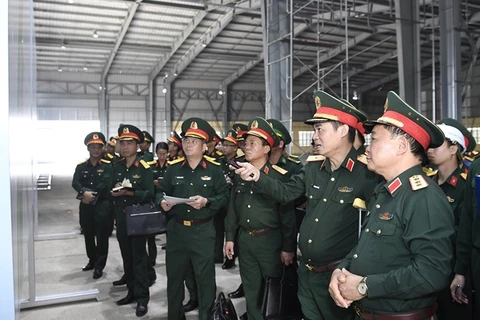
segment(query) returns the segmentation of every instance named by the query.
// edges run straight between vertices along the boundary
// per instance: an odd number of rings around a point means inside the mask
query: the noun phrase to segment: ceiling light
[[[88,71],[88,69],[86,66],[84,67],[83,68],[84,71]]]
[[[98,38],[99,36],[96,30],[94,30],[93,35],[94,38]]]
[[[356,90],[353,91],[353,95],[352,99],[354,100],[358,100],[359,98]]]
[[[168,73],[166,72],[164,76],[164,78],[168,78]]]
[[[99,86],[99,89],[102,90],[102,86]]]
[[[58,70],[58,72],[62,72],[63,71],[61,67],[59,67]]]
[[[177,70],[174,70],[173,74],[175,77],[178,76]]]
[[[163,94],[167,93],[167,88],[164,87],[162,90],[162,93],[165,93]]]
[[[207,47],[207,44],[205,40],[203,40],[202,45],[203,48]]]
[[[220,85],[218,93],[219,95],[223,95],[225,92],[224,93],[222,85]]]
[[[63,43],[65,42],[62,42],[61,47],[61,49],[65,50],[66,48],[65,44]]]

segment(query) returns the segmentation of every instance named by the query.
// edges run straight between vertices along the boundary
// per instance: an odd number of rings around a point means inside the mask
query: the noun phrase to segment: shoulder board
[[[220,166],[221,164],[215,161],[215,158],[214,158],[204,155],[204,158],[209,162],[215,165]]]
[[[326,159],[323,155],[311,155],[305,160],[308,162],[322,161]]]
[[[149,164],[145,161],[144,160],[140,160],[140,162],[143,166],[146,170],[147,169],[150,168]]]
[[[472,162],[476,159],[480,157],[480,153],[479,152],[474,150],[474,151],[469,152],[465,153],[464,158],[465,159]]]
[[[431,168],[425,166],[423,167],[422,168],[423,172],[429,177],[435,176],[437,173],[437,171],[436,170],[432,170]]]
[[[298,158],[294,158],[291,156],[290,156],[286,159],[294,163],[299,164],[301,163],[300,159],[299,161]]]
[[[115,157],[109,153],[108,153],[106,154],[108,158],[112,159]]]
[[[428,183],[422,175],[414,175],[409,178],[410,185],[412,190],[414,191],[422,189],[428,187],[429,184]]]
[[[367,157],[365,153],[361,153],[363,154],[359,154],[357,157],[357,161],[358,161],[363,164],[366,165],[368,164]]]
[[[222,152],[217,150],[215,153],[219,156],[223,156],[223,153]]]
[[[152,166],[156,164],[156,162],[157,161],[153,160],[146,163],[151,166]]]
[[[86,163],[88,161],[86,160],[80,162],[76,165],[81,165]]]
[[[272,165],[272,168],[281,174],[284,175],[287,173],[288,173],[288,171],[276,165]]]
[[[183,156],[182,158],[178,158],[174,160],[171,161],[167,161],[167,162],[169,165],[173,165],[184,161],[184,160]]]
[[[465,181],[467,178],[467,173],[461,173],[460,175]]]
[[[101,159],[101,162],[108,164],[112,163],[111,162],[111,161],[103,159]]]
[[[293,154],[288,157],[290,157],[294,159],[297,159],[298,161],[299,157],[297,155],[293,155]]]

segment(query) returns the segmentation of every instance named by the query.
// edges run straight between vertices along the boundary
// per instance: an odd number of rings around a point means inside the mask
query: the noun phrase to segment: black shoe
[[[194,301],[190,300],[186,303],[188,304],[183,305],[184,311],[185,312],[189,312],[194,310],[198,308],[198,301]]]
[[[233,267],[234,265],[235,267],[235,261],[234,259],[230,259],[226,258],[226,259],[222,266],[222,269],[229,269]]]
[[[100,279],[98,278],[102,277],[103,273],[102,270],[98,269],[95,269],[93,273],[93,279]]]
[[[248,315],[246,311],[243,315],[241,315],[239,319],[242,320],[248,320]]]
[[[113,285],[115,286],[119,286],[127,284],[126,283],[125,275],[123,275],[119,280],[113,281]]]
[[[129,291],[126,297],[123,298],[117,301],[117,305],[124,305],[129,304],[135,301],[135,298],[133,292]]]
[[[239,298],[244,297],[244,295],[243,284],[241,284],[236,291],[233,292],[228,294],[228,297],[232,299],[236,299]]]
[[[143,303],[137,303],[136,312],[137,313],[135,313],[137,317],[141,317],[147,314],[148,310],[147,304]]]
[[[90,261],[89,260],[88,264],[83,267],[82,270],[85,271],[93,270],[94,268],[94,262]]]

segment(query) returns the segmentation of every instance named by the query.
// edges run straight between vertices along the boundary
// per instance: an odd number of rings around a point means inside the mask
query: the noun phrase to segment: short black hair
[[[421,164],[426,164],[428,159],[426,155],[426,152],[422,145],[410,135],[401,129],[395,126],[389,125],[383,125],[386,130],[390,132],[391,136],[392,139],[398,136],[402,136],[406,138],[409,144],[410,150],[415,157],[423,163]]]
[[[350,126],[347,127],[349,128],[348,135],[348,142],[353,144],[355,139],[356,129]],[[340,126],[344,125],[344,123],[332,120],[330,120],[326,122],[330,122],[335,130],[336,132]]]
[[[165,142],[159,142],[158,144],[157,142],[156,148],[156,152],[160,149],[162,149],[168,151],[168,144]]]

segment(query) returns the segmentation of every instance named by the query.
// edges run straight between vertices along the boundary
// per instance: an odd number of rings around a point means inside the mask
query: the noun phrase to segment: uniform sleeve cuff
[[[235,240],[235,232],[226,232],[226,241],[234,242]]]
[[[454,272],[455,274],[459,274],[465,276],[468,272],[468,267],[462,263],[457,261],[455,265]]]
[[[367,275],[367,279],[366,282],[368,289],[368,297],[373,299],[376,298],[380,298],[386,295],[384,284],[384,277],[381,275]]]

